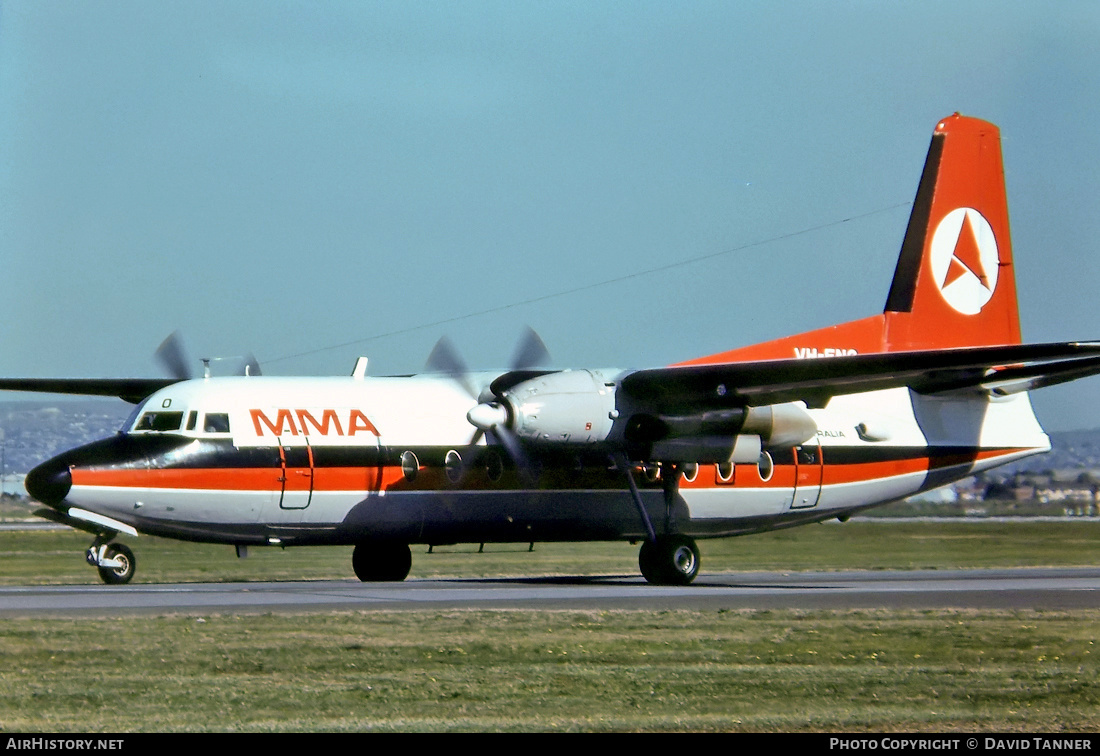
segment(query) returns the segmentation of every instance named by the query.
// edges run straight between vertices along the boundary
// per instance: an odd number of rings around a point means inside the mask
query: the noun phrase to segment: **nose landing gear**
[[[118,585],[128,583],[134,575],[136,568],[136,560],[132,551],[126,545],[119,543],[106,543],[115,534],[98,536],[86,552],[86,561],[91,565],[96,567],[103,582],[110,585]]]

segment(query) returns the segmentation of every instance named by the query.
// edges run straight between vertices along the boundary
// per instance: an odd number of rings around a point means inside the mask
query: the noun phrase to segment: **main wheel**
[[[639,567],[646,581],[658,585],[688,585],[694,580],[699,570],[700,558],[698,549],[693,539],[685,536],[663,536],[654,541],[644,542],[639,553]]]
[[[96,567],[103,582],[110,585],[116,585],[128,583],[134,575],[136,568],[136,560],[132,551],[125,544],[115,543],[108,545],[104,557],[120,562],[120,567]]]
[[[364,542],[355,546],[352,557],[353,568],[358,579],[364,582],[400,582],[406,578],[411,568],[411,550],[407,544],[395,543],[380,543]]]

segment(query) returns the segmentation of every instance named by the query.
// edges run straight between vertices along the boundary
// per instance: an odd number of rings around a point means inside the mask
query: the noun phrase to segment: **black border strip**
[[[916,286],[927,234],[932,204],[945,138],[944,134],[938,133],[933,135],[921,178],[884,311],[889,312],[911,312],[915,296]]]

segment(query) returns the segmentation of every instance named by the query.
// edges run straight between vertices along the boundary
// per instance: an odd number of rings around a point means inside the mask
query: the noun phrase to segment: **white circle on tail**
[[[974,208],[958,208],[945,215],[937,226],[930,246],[930,262],[933,278],[944,300],[955,310],[966,315],[977,315],[992,296],[996,288],[999,269],[998,253],[996,239],[989,222]]]

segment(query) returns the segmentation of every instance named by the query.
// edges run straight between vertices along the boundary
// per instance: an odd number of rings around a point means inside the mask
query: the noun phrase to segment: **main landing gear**
[[[86,553],[86,561],[91,565],[96,567],[103,582],[110,585],[118,585],[128,583],[132,578],[136,569],[136,560],[132,551],[126,545],[119,543],[106,543],[113,535],[107,536],[101,535],[97,537]]]
[[[365,542],[356,545],[353,551],[352,560],[353,569],[359,580],[365,582],[399,582],[404,580],[410,572],[412,556],[408,543]]]
[[[699,570],[700,558],[698,547],[692,538],[682,535],[664,535],[658,536],[633,476],[633,466],[624,453],[612,455],[612,461],[618,469],[625,472],[631,496],[649,537],[644,541],[639,554],[639,566],[644,578],[651,584],[686,586],[694,580]],[[665,531],[671,530],[674,510],[678,497],[680,467],[674,464],[661,468],[663,496],[665,505]]]
[[[660,585],[673,585],[684,586],[690,584],[695,578],[699,570],[700,558],[698,547],[692,538],[680,535],[658,537],[644,542],[639,553],[639,564],[643,577],[650,583]]]

